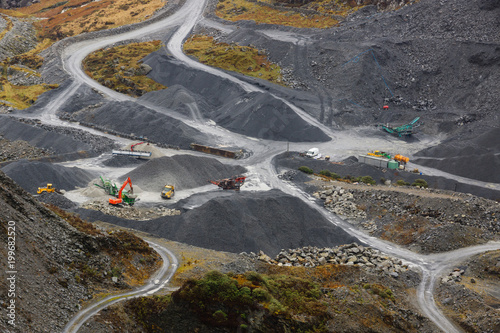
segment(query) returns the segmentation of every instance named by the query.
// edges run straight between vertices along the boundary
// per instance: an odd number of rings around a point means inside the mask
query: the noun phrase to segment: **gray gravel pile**
[[[330,247],[359,241],[332,224],[319,213],[309,207],[299,199],[285,194],[277,190],[256,193],[250,192],[235,193],[232,197],[220,197],[209,201],[199,207],[184,212],[179,216],[165,217],[143,223],[139,223],[101,214],[95,211],[77,210],[80,215],[90,220],[100,220],[148,232],[169,239],[196,246],[235,253],[246,252],[257,252],[261,250],[272,256],[276,255],[284,248],[293,248],[305,246]]]
[[[141,165],[147,163],[148,160],[144,159],[141,159],[129,156],[115,155],[103,161],[102,164],[109,167],[123,167],[136,166]]]
[[[245,168],[238,166],[233,166],[224,164],[215,159],[206,157],[200,157],[188,155],[177,155],[170,157],[162,157],[150,160],[122,177],[120,181],[124,180],[129,176],[132,180],[133,184],[139,185],[142,189],[150,191],[160,191],[166,183],[175,185],[178,190],[193,188],[209,184],[207,180],[217,180],[223,178],[227,178],[246,172]]]
[[[453,137],[434,147],[428,148],[417,153],[414,162],[421,165],[439,169],[449,173],[455,174],[464,177],[476,179],[487,182],[500,183],[500,173],[493,170],[500,170],[500,127],[487,130],[482,133],[469,133],[464,139],[463,135]],[[417,157],[426,157],[420,159]]]
[[[250,256],[271,264],[282,266],[293,266],[314,267],[327,264],[342,265],[356,265],[375,272],[383,272],[395,278],[400,274],[408,270],[408,265],[403,263],[402,260],[388,256],[375,249],[354,243],[333,247],[320,248],[311,246],[295,249],[282,250],[273,260],[261,251],[257,254],[250,254]]]
[[[39,195],[36,197],[38,201],[54,205],[65,210],[70,210],[76,208],[78,205],[72,201],[68,199],[61,194],[55,193],[51,193],[43,192],[43,193]]]
[[[146,138],[155,143],[159,143],[167,145],[176,146],[185,149],[189,149],[189,145],[193,142],[207,142],[208,140],[206,136],[197,130],[175,119],[132,102],[111,102],[103,104],[101,107],[89,109],[80,112],[75,117],[76,121],[84,122],[87,126],[96,125],[101,130],[111,130],[118,135],[131,135],[138,138]]]
[[[262,93],[254,92],[246,95],[241,102],[241,96],[218,109],[214,120],[217,124],[234,132],[249,136],[265,139],[280,141],[303,142],[325,142],[331,139],[319,129],[307,123],[282,101],[275,98],[267,93]],[[236,109],[233,105],[237,105]]]
[[[100,153],[107,152],[119,146],[113,140],[106,137],[102,136],[95,135],[83,130],[74,128],[41,124],[37,121],[32,119],[20,119],[21,122],[40,128],[46,131],[60,134],[72,138],[76,141],[81,142],[87,144],[90,148],[90,150],[96,153]]]
[[[0,134],[10,141],[21,140],[27,141],[32,146],[52,151],[57,154],[66,154],[81,151],[89,151],[91,148],[89,144],[77,140],[70,136],[47,130],[37,126],[23,123],[15,119],[9,118],[5,116],[0,116]]]
[[[36,193],[38,187],[45,187],[48,183],[52,183],[55,189],[73,190],[77,187],[85,187],[96,175],[88,171],[75,167],[70,168],[54,164],[42,162],[32,162],[25,160],[21,160],[8,164],[1,169],[4,172],[24,189],[31,193]]]
[[[49,150],[42,149],[34,147],[27,142],[22,140],[11,141],[4,139],[2,135],[0,135],[0,162],[17,160],[20,159],[28,159],[49,156],[52,154]]]
[[[151,66],[154,70],[148,75],[155,80],[167,86],[178,85],[186,88],[176,95],[180,94],[185,103],[175,105],[170,103],[172,107],[182,113],[186,113],[186,105],[196,101],[203,117],[214,120],[217,124],[232,131],[253,137],[275,140],[298,142],[324,142],[330,140],[321,130],[308,124],[287,105],[268,93],[255,92],[245,93],[242,89],[225,79],[203,72],[191,69],[171,60],[160,52],[156,52],[145,58],[144,62]],[[161,95],[169,96],[173,94],[167,90],[145,95],[141,98],[158,104],[167,99]],[[267,83],[262,83],[256,79],[255,84],[262,87],[266,87]]]

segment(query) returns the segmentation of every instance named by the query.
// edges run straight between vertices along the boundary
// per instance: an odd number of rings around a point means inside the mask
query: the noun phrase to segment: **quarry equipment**
[[[109,179],[101,177],[100,175],[101,183],[102,184],[93,184],[96,186],[105,190],[106,194],[108,194],[112,196],[117,196],[119,191],[116,185],[117,184],[112,183]]]
[[[131,151],[134,151],[134,147],[145,143],[146,142],[141,142],[131,145]]]
[[[220,156],[230,158],[238,159],[242,157],[243,157],[243,150],[241,150],[237,152],[232,151],[213,147],[201,145],[199,144],[192,143],[191,142],[190,147],[194,150],[206,153]]]
[[[53,184],[49,183],[48,182],[46,187],[38,187],[37,194],[40,194],[44,192],[51,193],[55,192],[60,193],[62,193],[61,192],[53,187]]]
[[[377,125],[387,132],[391,134],[396,135],[400,137],[405,136],[409,136],[413,134],[413,128],[417,127],[420,125],[415,123],[421,118],[417,117],[409,123],[398,127],[391,127],[387,125]]]
[[[128,204],[128,205],[132,206],[137,200],[137,196],[133,194],[133,188],[132,183],[130,177],[128,177],[119,190],[117,198],[109,198],[109,203],[112,205],[118,205],[122,203]],[[129,187],[130,185],[130,192],[124,191],[124,189],[128,183]]]
[[[405,163],[405,164],[409,162],[409,158],[399,154],[398,154],[394,156],[394,160],[399,161],[397,162]]]
[[[391,155],[382,151],[376,150],[372,153],[367,153],[367,155],[378,157],[382,157],[386,158],[391,159]]]
[[[175,194],[175,190],[174,185],[167,185],[169,184],[165,185],[161,193],[161,197],[165,199],[171,199]]]
[[[213,184],[218,186],[224,190],[235,190],[239,191],[241,186],[244,184],[246,178],[247,177],[239,175],[241,176],[235,176],[231,178],[223,179],[215,181],[213,181],[209,180],[209,182]]]
[[[147,143],[145,142],[140,142],[131,145],[130,150],[112,150],[112,154],[115,155],[120,155],[131,156],[139,158],[144,157],[151,157],[152,153],[151,152],[143,151],[138,151],[134,150],[135,147],[142,144]]]

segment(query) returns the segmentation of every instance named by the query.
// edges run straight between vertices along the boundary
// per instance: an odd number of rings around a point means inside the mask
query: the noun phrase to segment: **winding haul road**
[[[83,309],[77,313],[65,327],[63,331],[65,333],[76,333],[83,324],[90,318],[101,310],[115,303],[134,298],[153,294],[166,286],[176,271],[178,266],[178,262],[174,254],[162,246],[151,241],[148,241],[151,247],[159,253],[163,261],[162,266],[148,282],[148,283],[135,290],[119,294],[108,296]]]
[[[278,179],[277,173],[270,160],[285,149],[283,142],[252,139],[203,122],[196,116],[194,121],[167,109],[141,101],[106,88],[87,76],[82,69],[82,61],[89,53],[117,42],[135,39],[145,39],[153,34],[177,28],[166,45],[170,55],[189,66],[198,70],[211,73],[238,85],[247,92],[264,91],[255,85],[241,80],[227,73],[194,61],[182,52],[182,44],[195,26],[202,20],[207,0],[186,0],[183,6],[171,16],[134,30],[106,37],[91,39],[72,44],[62,52],[63,68],[71,75],[72,83],[52,99],[38,117],[45,123],[68,126],[68,124],[57,118],[57,110],[84,84],[101,91],[111,99],[118,101],[132,101],[185,122],[221,142],[242,146],[252,151],[253,155],[246,160],[238,160],[268,188],[277,188],[289,194],[300,198],[312,208],[318,211],[334,224],[342,228],[365,243],[388,254],[404,259],[422,271],[422,281],[417,292],[418,302],[423,313],[445,332],[460,332],[462,331],[443,315],[434,302],[433,293],[437,279],[466,257],[486,251],[500,249],[500,242],[495,242],[445,253],[429,255],[420,255],[362,233],[316,204],[308,194],[293,186]],[[348,156],[358,151],[365,151],[368,145],[390,150],[396,147],[401,151],[413,152],[436,142],[428,141],[403,145],[397,140],[366,137],[366,132],[364,140],[356,131],[338,133],[324,125],[307,113],[290,102],[273,95],[287,104],[301,117],[309,123],[321,129],[335,141],[334,156]],[[163,266],[156,276],[144,286],[134,291],[108,297],[79,312],[66,326],[64,332],[76,332],[83,323],[102,309],[119,301],[152,294],[166,285],[174,273],[178,263],[171,252],[157,244],[150,243],[163,257]],[[283,32],[280,39],[296,43],[305,39],[299,36],[283,36]],[[294,150],[304,150],[310,147],[312,143],[294,143]],[[314,144],[318,146],[332,148],[331,142]],[[215,26],[221,25],[205,19],[204,24]],[[270,36],[277,33],[262,32]],[[160,285],[155,284],[154,280],[160,280]],[[85,127],[79,127],[84,130],[92,131]],[[73,128],[79,126],[72,123]]]

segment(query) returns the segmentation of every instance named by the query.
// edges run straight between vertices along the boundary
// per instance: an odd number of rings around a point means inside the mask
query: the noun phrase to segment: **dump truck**
[[[224,190],[234,190],[239,191],[241,186],[244,184],[246,177],[244,176],[238,175],[240,176],[235,176],[231,178],[223,179],[214,181],[210,180],[208,181],[211,183],[218,186]]]
[[[121,187],[116,198],[109,198],[109,204],[114,205],[118,205],[123,203],[127,204],[131,206],[137,201],[138,201],[137,196],[133,194],[133,188],[132,183],[130,177],[128,177]],[[124,189],[128,183],[129,187],[130,185],[130,191],[124,191]]]
[[[165,185],[161,193],[161,197],[165,199],[171,199],[175,194],[175,190],[174,185],[167,185],[169,184]]]

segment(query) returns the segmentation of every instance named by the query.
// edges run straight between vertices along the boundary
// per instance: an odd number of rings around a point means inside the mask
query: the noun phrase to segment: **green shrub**
[[[331,177],[331,173],[332,174],[329,170],[321,170],[319,173],[319,174],[327,177]]]
[[[423,179],[417,179],[413,182],[412,186],[417,186],[421,187],[428,188],[428,186],[427,182]]]
[[[375,185],[376,183],[376,181],[370,176],[364,176],[360,178],[360,181],[364,183],[369,184]]]
[[[221,310],[218,310],[212,314],[213,318],[218,322],[223,322],[227,320],[227,314]]]
[[[259,288],[255,288],[252,292],[252,294],[255,300],[262,302],[265,302],[270,300],[271,298],[271,296],[268,291],[262,288],[258,287]]]
[[[308,174],[312,174],[314,173],[312,169],[306,166],[302,166],[297,169],[303,172]]]
[[[380,179],[380,183],[383,184],[385,184],[386,180],[385,178],[381,177]]]
[[[403,181],[405,180],[398,179],[400,180],[397,180],[396,184],[399,186],[408,186],[411,184],[407,182]]]

